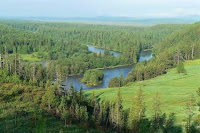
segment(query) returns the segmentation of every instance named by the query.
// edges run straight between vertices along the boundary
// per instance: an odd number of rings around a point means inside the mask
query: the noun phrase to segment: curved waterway
[[[91,87],[87,86],[81,82],[81,77],[82,79],[83,75],[73,76],[68,77],[66,81],[62,84],[64,84],[66,89],[68,89],[70,87],[71,81],[73,82],[73,86],[78,90],[80,89],[80,86],[82,86],[84,90],[91,89],[95,89],[108,88],[108,84],[111,78],[115,77],[119,77],[122,73],[125,78],[132,69],[133,69],[134,65],[130,65],[128,66],[119,67],[113,68],[109,68],[102,70],[104,73],[104,79],[102,83],[96,86]],[[139,61],[150,60],[152,57],[152,52],[150,51],[144,51],[140,54],[140,58]],[[89,51],[92,52],[103,53],[104,51],[104,49],[97,48],[92,46],[88,46]],[[119,56],[121,53],[113,51],[109,51],[116,57]]]
[[[100,53],[100,51],[103,55],[104,53],[104,49],[103,48],[99,48],[92,46],[88,46],[89,53],[90,52]],[[114,57],[117,57],[122,54],[122,53],[110,50],[111,51],[109,51],[111,55],[112,53]]]

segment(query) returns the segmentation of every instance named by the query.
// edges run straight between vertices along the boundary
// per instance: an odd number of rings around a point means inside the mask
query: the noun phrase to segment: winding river
[[[104,53],[104,49],[103,48],[99,48],[92,46],[88,46],[88,48],[89,52],[93,52],[100,53],[101,51],[102,55]],[[123,53],[117,52],[111,50],[109,51],[111,55],[112,53],[114,57],[117,57]]]
[[[73,85],[78,91],[80,88],[80,86],[82,86],[84,90],[91,89],[96,89],[107,88],[109,83],[110,79],[116,76],[119,77],[122,73],[125,78],[132,69],[133,69],[134,65],[130,65],[128,66],[119,67],[113,68],[109,68],[102,70],[104,73],[104,78],[103,82],[99,85],[91,87],[89,87],[85,85],[81,82],[80,81],[83,76],[83,75],[74,76],[68,77],[66,81],[63,84],[67,86],[64,88],[68,89],[72,80],[73,84]],[[151,51],[144,51],[140,54],[140,57],[139,61],[150,60],[152,58],[152,54]],[[88,46],[88,48],[90,52],[103,53],[104,51],[104,49],[97,48],[92,46]],[[122,54],[118,52],[112,51],[109,52],[111,53],[116,57]]]

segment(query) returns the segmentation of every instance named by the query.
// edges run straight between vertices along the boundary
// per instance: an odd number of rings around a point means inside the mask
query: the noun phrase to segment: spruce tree
[[[124,83],[124,79],[123,74],[120,74],[119,80],[120,82],[120,87],[122,87]]]
[[[76,104],[75,109],[75,116],[78,122],[79,122],[80,118],[80,109],[78,104]]]
[[[121,127],[122,127],[123,123],[122,124],[123,120],[122,121],[123,117],[123,112],[122,99],[120,91],[120,89],[118,89],[117,96],[115,103],[115,107],[114,110],[115,111],[114,115],[115,125],[117,129],[117,131],[120,131]]]
[[[135,103],[134,99],[131,106],[131,107],[129,111],[128,118],[127,127],[129,130],[133,130],[135,117],[134,115],[135,107],[134,109]]]
[[[62,118],[65,122],[65,126],[67,124],[67,120],[70,118],[70,114],[69,114],[68,110],[64,109],[61,115],[61,120]]]
[[[180,73],[186,73],[186,71],[184,67],[184,63],[181,61],[180,61],[177,66],[177,72]]]
[[[45,88],[46,92],[45,90],[45,94],[43,98],[44,98],[43,100],[45,103],[46,101],[48,105],[48,109],[51,110],[51,107],[52,105],[55,101],[56,97],[54,93],[54,88],[50,85],[50,81],[47,81]]]
[[[94,92],[94,90],[92,94],[90,97],[90,102],[92,107],[94,107],[96,103],[96,96]]]
[[[186,131],[187,133],[191,133],[191,126],[192,118],[194,114],[195,102],[194,95],[191,95],[188,100],[186,104],[186,114],[187,118],[186,123]]]
[[[100,110],[98,116],[98,122],[101,126],[102,125],[104,124],[105,112],[106,111],[104,106],[104,102],[101,102],[100,106]]]
[[[81,84],[79,95],[79,102],[81,103],[83,100],[83,88]]]
[[[136,112],[137,116],[136,116],[138,120],[141,120],[145,115],[145,105],[143,93],[142,88],[142,87],[141,85],[137,93],[136,106]]]
[[[65,98],[66,97],[62,95],[60,105],[59,104],[58,108],[61,113],[63,113],[63,111],[65,107],[66,102]]]
[[[161,104],[159,95],[157,92],[156,95],[154,99],[153,109],[154,111],[154,117],[153,115],[154,121],[153,119],[154,123],[154,127],[156,131],[157,131],[160,125],[159,120],[160,122],[161,113],[161,109],[160,108]]]
[[[137,132],[140,132],[141,127],[141,123],[142,119],[145,117],[145,105],[143,93],[142,88],[142,86],[140,86],[139,91],[138,89],[137,96],[135,106],[135,118],[136,122],[137,126],[136,124],[138,130],[140,130]]]
[[[73,82],[72,80],[70,86],[69,91],[69,95],[71,99],[72,99],[74,95],[74,91]]]

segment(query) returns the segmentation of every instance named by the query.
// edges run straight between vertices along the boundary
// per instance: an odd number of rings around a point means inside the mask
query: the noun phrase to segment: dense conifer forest
[[[195,112],[193,108],[200,108],[198,102],[194,100],[200,97],[198,85],[195,97],[191,94],[186,107],[187,115],[186,124],[176,124],[176,114],[172,113],[167,117],[164,110],[161,111],[161,104],[160,97],[158,93],[152,98],[154,115],[150,117],[146,117],[145,109],[149,106],[144,103],[143,85],[138,88],[131,105],[129,109],[124,109],[122,104],[123,100],[121,96],[120,87],[127,85],[132,82],[147,80],[167,73],[169,69],[177,67],[177,73],[187,74],[183,61],[200,59],[200,37],[200,23],[196,23],[191,25],[185,24],[163,24],[147,27],[97,25],[87,24],[76,24],[61,22],[51,22],[12,20],[0,20],[0,121],[0,131],[3,132],[132,132],[144,133],[147,132],[179,133],[183,132],[192,133],[199,133],[199,118],[192,119]],[[89,95],[81,88],[74,88],[73,82],[69,83],[71,87],[67,90],[63,88],[63,81],[71,75],[84,74],[82,82],[92,85],[101,83],[104,77],[102,71],[97,69],[135,64],[135,66],[127,77],[115,77],[110,81],[109,86],[118,90],[113,101],[106,100],[102,101],[94,92]],[[153,50],[153,58],[148,61],[137,62],[143,50]],[[105,49],[104,54],[92,52],[88,52],[88,45],[90,45]],[[117,51],[123,53],[117,57],[109,53],[110,50]],[[45,61],[49,62],[46,67],[41,63]],[[37,61],[33,60],[37,57]],[[30,58],[23,58],[29,56]]]

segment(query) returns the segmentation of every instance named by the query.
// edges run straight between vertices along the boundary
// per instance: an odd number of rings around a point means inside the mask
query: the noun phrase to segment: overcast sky
[[[180,17],[190,15],[200,15],[200,0],[0,0],[0,16],[6,17],[27,17],[31,16],[40,17],[85,17],[108,16],[117,16],[134,17],[140,17],[138,18],[146,17]]]

